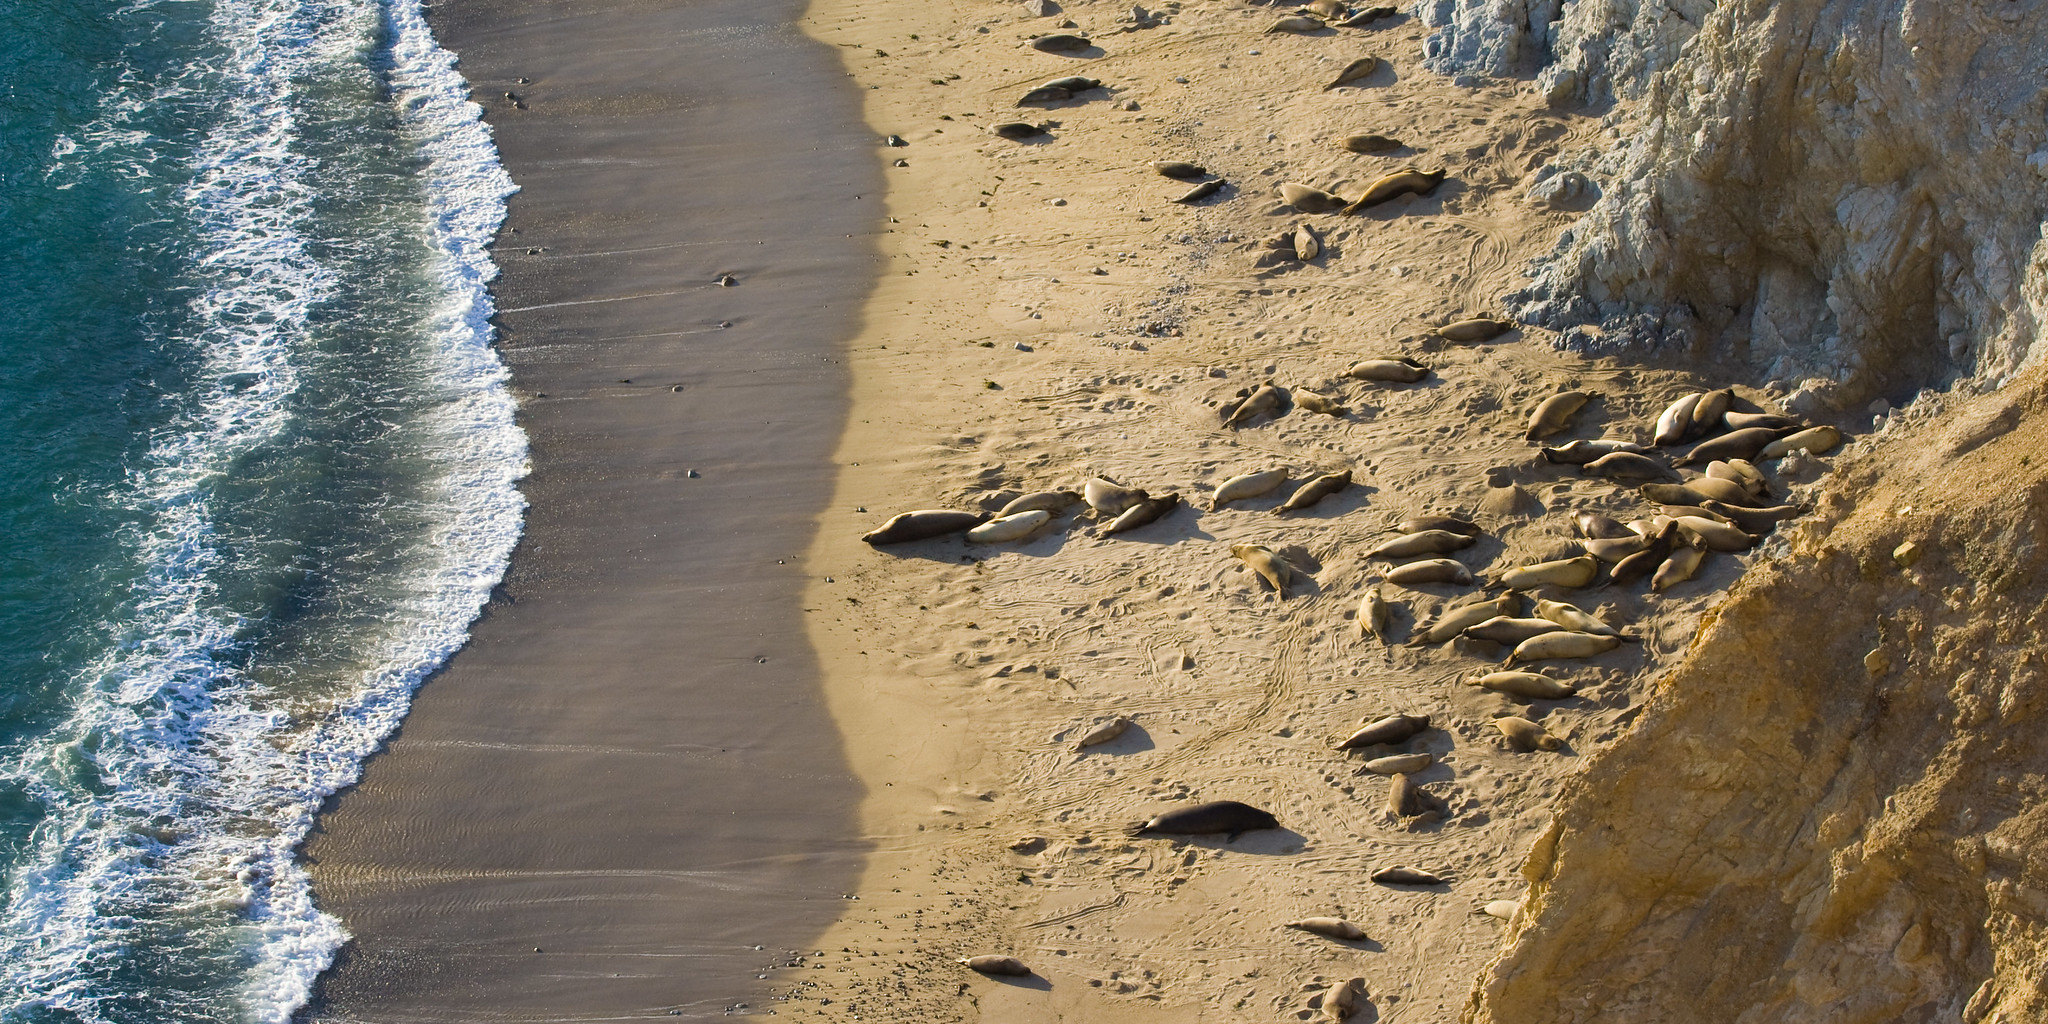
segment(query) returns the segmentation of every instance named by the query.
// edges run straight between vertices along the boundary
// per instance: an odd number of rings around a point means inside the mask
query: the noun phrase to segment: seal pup
[[[1507,695],[1529,699],[1560,700],[1575,696],[1578,692],[1575,686],[1536,672],[1498,671],[1467,681],[1471,685]]]
[[[1341,212],[1348,215],[1410,193],[1429,195],[1442,181],[1447,173],[1442,168],[1432,171],[1425,171],[1412,166],[1383,176],[1372,183],[1361,196],[1344,207]]]
[[[1697,571],[1707,552],[1700,548],[1680,547],[1672,551],[1670,555],[1657,569],[1651,580],[1651,588],[1659,593],[1690,579]]]
[[[1359,1011],[1361,1005],[1367,998],[1365,978],[1354,978],[1331,990],[1325,997],[1321,1008],[1327,1018],[1335,1024],[1341,1024]]]
[[[1353,474],[1348,470],[1342,472],[1320,475],[1306,482],[1283,503],[1271,511],[1276,515],[1305,509],[1350,486]]]
[[[1402,774],[1412,774],[1424,770],[1434,763],[1434,756],[1426,751],[1402,754],[1390,755],[1372,759],[1366,762],[1362,770],[1369,773],[1385,775]]]
[[[1600,618],[1572,604],[1540,598],[1535,604],[1536,614],[1568,629],[1600,635],[1620,635],[1619,631]]]
[[[1532,410],[1525,439],[1533,441],[1565,429],[1576,414],[1598,394],[1591,392],[1568,390],[1545,399]]]
[[[1377,72],[1384,63],[1379,57],[1366,57],[1352,61],[1342,69],[1333,81],[1323,87],[1323,91],[1328,91],[1368,77]]]
[[[1554,751],[1562,748],[1562,741],[1547,732],[1541,725],[1524,718],[1510,716],[1492,720],[1493,724],[1507,739],[1510,745],[1516,752],[1527,753],[1535,750]]]
[[[1514,322],[1486,316],[1481,316],[1457,321],[1434,329],[1430,333],[1449,342],[1466,343],[1487,341],[1520,326]]]
[[[1747,460],[1753,458],[1781,435],[1781,430],[1765,427],[1752,427],[1724,434],[1701,442],[1676,462],[1681,466],[1707,463],[1719,460],[1736,459]]]
[[[1598,575],[1598,561],[1589,554],[1570,558],[1531,564],[1504,571],[1493,581],[1494,585],[1516,590],[1532,589],[1546,584],[1570,588],[1585,587]]]
[[[1088,748],[1110,742],[1124,734],[1134,722],[1130,717],[1119,715],[1096,727],[1077,741],[1073,749],[1078,752]]]
[[[1427,530],[1413,533],[1401,534],[1378,545],[1365,553],[1365,558],[1389,560],[1406,559],[1429,555],[1447,554],[1476,544],[1476,538],[1467,534],[1441,530]]]
[[[1235,430],[1262,414],[1275,411],[1279,408],[1284,391],[1269,381],[1260,386],[1224,419],[1223,426]]]
[[[1443,531],[1457,533],[1476,538],[1484,532],[1477,524],[1462,518],[1443,515],[1423,515],[1408,518],[1401,521],[1394,528],[1397,532],[1409,534],[1430,531]]]
[[[875,546],[923,540],[970,529],[984,522],[987,516],[977,513],[947,510],[914,510],[894,516],[882,526],[862,536],[860,540]]]
[[[1286,33],[1299,34],[1308,34],[1323,30],[1328,27],[1325,21],[1312,16],[1296,15],[1281,18],[1272,23],[1262,34]]]
[[[1272,586],[1277,595],[1284,597],[1286,584],[1291,582],[1295,570],[1287,560],[1262,544],[1233,544],[1230,549],[1232,554],[1245,563]]]
[[[1044,528],[1053,519],[1053,513],[1039,508],[998,517],[967,530],[965,537],[969,542],[986,544],[1013,541],[1027,538]]]
[[[1286,923],[1285,927],[1306,931],[1329,938],[1345,941],[1358,941],[1367,937],[1363,929],[1344,919],[1332,917],[1313,917]]]
[[[1081,36],[1067,33],[1057,33],[1040,36],[1029,40],[1025,45],[1038,51],[1051,53],[1058,52],[1076,52],[1085,50],[1094,45],[1091,40]]]
[[[1192,835],[1227,834],[1227,842],[1248,831],[1280,828],[1276,818],[1268,812],[1240,802],[1227,800],[1209,802],[1161,813],[1136,826],[1131,832],[1134,837],[1148,834],[1169,835]]]
[[[1484,640],[1512,647],[1534,637],[1549,633],[1562,631],[1562,627],[1547,618],[1526,618],[1506,616],[1497,616],[1466,628],[1461,635],[1475,639]]]
[[[1414,715],[1396,714],[1368,723],[1337,745],[1337,749],[1357,749],[1377,745],[1389,745],[1404,742],[1429,728],[1431,720],[1428,715]]]
[[[1822,425],[1798,431],[1787,436],[1781,437],[1764,446],[1755,457],[1766,458],[1778,458],[1797,452],[1805,452],[1815,455],[1823,455],[1842,444],[1843,436],[1840,430],[1832,426]]]
[[[1084,483],[1083,500],[1100,516],[1113,518],[1148,498],[1148,494],[1142,489],[1128,488],[1102,477],[1092,477]]]
[[[997,519],[1023,512],[1040,510],[1057,513],[1084,499],[1080,493],[1066,490],[1053,490],[1029,493],[1012,500],[996,512]]]
[[[1217,487],[1212,499],[1211,510],[1217,509],[1228,502],[1247,499],[1264,495],[1276,489],[1287,479],[1288,471],[1284,467],[1241,475],[1227,480]]]
[[[1226,183],[1222,178],[1196,184],[1192,189],[1171,201],[1178,203],[1189,204],[1209,197],[1219,192]]]
[[[1309,214],[1330,213],[1343,208],[1346,201],[1333,193],[1295,182],[1284,182],[1277,187],[1283,201],[1303,213]]]
[[[1615,451],[1581,465],[1580,470],[1581,475],[1617,480],[1667,480],[1675,475],[1671,468],[1656,459],[1646,455],[1633,452]]]
[[[1321,394],[1303,389],[1292,389],[1291,397],[1296,407],[1300,408],[1307,412],[1334,416],[1343,416],[1349,409],[1335,400]]]
[[[1402,148],[1404,144],[1400,140],[1377,134],[1359,134],[1346,137],[1340,143],[1340,147],[1350,152],[1365,155],[1379,155],[1393,152]]]
[[[1561,446],[1545,447],[1540,450],[1544,459],[1552,463],[1584,466],[1611,454],[1641,454],[1646,451],[1644,446],[1621,439],[1602,438],[1591,440],[1575,440]]]
[[[1302,262],[1308,262],[1320,255],[1323,250],[1321,239],[1309,225],[1301,224],[1296,227],[1292,239],[1292,246],[1296,259]]]
[[[1033,973],[1029,967],[1015,957],[993,954],[982,954],[961,959],[958,962],[979,973],[987,975],[1024,977]]]
[[[1177,508],[1182,499],[1176,494],[1170,493],[1156,498],[1148,497],[1127,509],[1100,531],[1103,536],[1119,534],[1151,523],[1169,514]]]
[[[1391,615],[1391,607],[1384,597],[1380,586],[1374,585],[1366,590],[1360,601],[1357,613],[1362,638],[1369,637],[1380,641],[1383,645],[1387,643],[1387,630]]]
[[[1537,636],[1518,644],[1502,664],[1509,666],[1543,660],[1575,659],[1591,657],[1617,648],[1624,642],[1622,637],[1570,631],[1556,631]]]
[[[1048,134],[1046,125],[1023,122],[1004,122],[992,126],[990,131],[1000,137],[1015,140],[1026,139]]]
[[[1407,645],[1412,647],[1447,641],[1460,634],[1467,628],[1496,617],[1513,614],[1519,606],[1519,598],[1512,592],[1497,597],[1446,608],[1430,626],[1417,632]]]
[[[1666,447],[1682,443],[1691,427],[1693,411],[1702,397],[1702,393],[1692,393],[1673,401],[1661,413],[1654,427],[1653,444],[1659,447]]]
[[[1347,369],[1345,375],[1355,379],[1394,383],[1416,383],[1428,377],[1432,370],[1426,365],[1407,356],[1372,358],[1356,361]]]
[[[1155,161],[1150,164],[1151,169],[1162,176],[1182,180],[1198,180],[1208,175],[1207,169],[1193,163],[1178,161]]]
[[[1473,580],[1469,570],[1461,562],[1446,558],[1437,558],[1410,562],[1389,570],[1385,575],[1386,581],[1406,586],[1435,583],[1461,585],[1470,584]]]
[[[1399,885],[1430,886],[1446,884],[1446,880],[1437,874],[1412,867],[1395,865],[1377,870],[1369,876],[1371,881],[1384,885]]]

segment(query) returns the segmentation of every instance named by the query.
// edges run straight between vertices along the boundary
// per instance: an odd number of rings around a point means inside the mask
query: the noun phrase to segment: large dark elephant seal
[[[1240,802],[1225,800],[1205,803],[1162,813],[1151,818],[1132,830],[1132,835],[1193,835],[1226,834],[1230,842],[1245,831],[1280,828],[1277,819],[1268,812]]]
[[[1445,176],[1445,170],[1425,171],[1412,166],[1382,177],[1371,184],[1361,196],[1343,208],[1342,213],[1353,214],[1372,206],[1411,193],[1427,195],[1441,183]]]
[[[897,515],[878,528],[862,536],[862,540],[872,545],[893,544],[927,539],[967,530],[984,522],[988,517],[983,514],[948,510],[916,510]]]

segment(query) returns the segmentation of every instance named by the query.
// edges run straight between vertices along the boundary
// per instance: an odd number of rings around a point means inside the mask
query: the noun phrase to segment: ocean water
[[[293,853],[325,796],[354,780],[363,759],[398,722],[417,683],[456,650],[502,572],[520,530],[526,448],[489,330],[489,243],[512,189],[450,56],[436,47],[415,0],[0,0],[0,558],[0,1022],[287,1021],[346,935],[320,908]]]

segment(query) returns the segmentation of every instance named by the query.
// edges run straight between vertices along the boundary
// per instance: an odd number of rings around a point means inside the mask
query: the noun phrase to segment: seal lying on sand
[[[1335,194],[1303,184],[1292,182],[1284,182],[1277,188],[1282,200],[1303,213],[1313,214],[1334,212],[1344,207],[1346,201]]]
[[[1519,326],[1514,322],[1486,316],[1481,316],[1457,321],[1435,329],[1431,333],[1449,342],[1467,343],[1487,341]]]
[[[1372,183],[1361,196],[1342,209],[1343,214],[1353,214],[1372,206],[1411,193],[1428,195],[1441,183],[1445,176],[1445,170],[1425,171],[1412,166],[1382,177]]]
[[[1415,383],[1427,378],[1432,370],[1426,365],[1407,356],[1370,358],[1353,362],[1344,375],[1356,379],[1382,382],[1403,383]]]
[[[1226,834],[1228,842],[1247,831],[1280,828],[1277,819],[1268,812],[1237,801],[1226,800],[1204,803],[1159,814],[1132,829],[1132,836],[1155,835],[1193,835]]]
[[[897,515],[889,520],[881,527],[862,536],[864,542],[877,546],[928,539],[973,528],[987,519],[983,514],[948,510],[916,510]]]
[[[1321,475],[1310,480],[1297,489],[1284,503],[1271,511],[1275,514],[1283,514],[1304,509],[1316,504],[1325,498],[1350,486],[1352,477],[1351,472],[1347,470],[1337,473]]]

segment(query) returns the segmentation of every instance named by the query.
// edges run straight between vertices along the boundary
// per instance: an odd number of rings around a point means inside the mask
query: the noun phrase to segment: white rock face
[[[1611,351],[1661,349],[1727,362],[1761,380],[1778,380],[1836,408],[1860,408],[1879,395],[1901,400],[1923,387],[1966,377],[1996,385],[2030,362],[2048,307],[2048,246],[2042,231],[2048,204],[2048,78],[2038,72],[2048,45],[2048,19],[2028,0],[1422,0],[1416,14],[1431,27],[1429,64],[1446,72],[1531,73],[1557,104],[1606,114],[1605,148],[1562,160],[1546,176],[1575,171],[1591,178],[1600,198],[1508,302],[1520,316],[1568,331],[1568,344]]]

